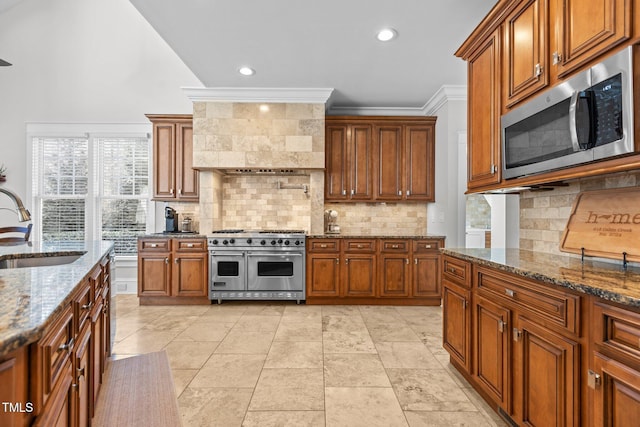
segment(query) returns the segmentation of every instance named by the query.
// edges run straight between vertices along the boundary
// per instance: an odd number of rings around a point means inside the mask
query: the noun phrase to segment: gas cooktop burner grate
[[[223,229],[221,230],[215,230],[211,232],[214,233],[227,233],[232,234],[245,232],[244,231],[243,229]]]
[[[305,234],[305,230],[262,230],[258,232],[260,233],[258,234]]]

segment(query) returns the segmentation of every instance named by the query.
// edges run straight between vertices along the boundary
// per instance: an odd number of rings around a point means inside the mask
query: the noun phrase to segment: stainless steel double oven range
[[[223,299],[282,300],[294,300],[298,302],[305,300],[305,248],[306,236],[303,230],[237,230],[217,230],[208,236],[209,264],[209,298],[220,303]]]

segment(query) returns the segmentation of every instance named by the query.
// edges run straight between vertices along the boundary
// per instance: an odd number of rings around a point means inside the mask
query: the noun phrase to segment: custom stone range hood
[[[311,233],[321,233],[323,229],[323,208],[325,151],[325,103],[330,91],[306,101],[280,98],[274,102],[269,96],[253,97],[258,99],[238,99],[237,93],[230,97],[226,92],[218,97],[218,90],[210,90],[201,97],[202,91],[185,90],[193,102],[193,136],[194,168],[200,169],[200,232],[206,234],[215,229],[234,228],[262,228],[303,229]]]

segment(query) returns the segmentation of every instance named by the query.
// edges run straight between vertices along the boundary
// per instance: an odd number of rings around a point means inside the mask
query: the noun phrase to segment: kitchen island
[[[590,259],[582,263],[580,258],[514,249],[443,249],[441,276],[443,291],[443,346],[449,352],[451,363],[499,414],[519,425],[563,425],[568,426],[591,425],[636,425],[640,410],[640,268]]]
[[[111,344],[111,266],[113,243],[105,241],[85,242],[64,241],[60,242],[32,242],[9,246],[0,246],[0,340],[0,381],[3,385],[0,395],[1,400],[13,405],[0,413],[0,425],[27,425],[33,421],[37,425],[87,425],[86,420],[90,419]]]

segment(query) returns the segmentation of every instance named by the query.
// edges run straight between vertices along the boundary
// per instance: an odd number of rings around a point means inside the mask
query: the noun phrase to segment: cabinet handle
[[[83,368],[77,368],[77,379],[79,380],[80,377],[84,377],[85,373],[85,367],[81,367]]]
[[[538,77],[542,74],[543,70],[543,68],[539,63],[535,65],[534,70],[534,74],[537,78]]]
[[[349,258],[345,259],[345,264],[349,264],[349,259],[347,259]]]
[[[418,265],[418,259],[416,258],[414,258],[414,264],[417,265]]]
[[[167,258],[165,258],[165,264],[168,265],[169,263],[169,259]]]
[[[588,372],[588,386],[593,389],[594,389],[601,384],[601,375],[593,371],[593,370],[589,369]]]
[[[327,248],[327,244],[320,244],[320,247],[323,248]]]
[[[193,248],[194,246],[194,245],[190,243],[190,244],[185,245],[189,248]]]
[[[411,194],[409,190],[406,190],[406,196],[410,196]]]
[[[340,264],[339,263],[339,258],[336,258],[336,265]]]
[[[507,325],[507,323],[502,320],[499,320],[498,325],[498,331],[502,333],[504,332]]]
[[[93,302],[88,302],[90,303],[81,306],[81,307],[83,310],[87,310],[89,309],[93,306]]]
[[[553,52],[552,57],[552,61],[553,65],[555,65],[561,62],[562,58],[562,56],[561,54],[557,52]]]
[[[174,262],[176,263],[174,264],[178,264],[180,259],[181,258],[175,258]]]
[[[449,269],[448,267],[448,271],[451,273],[455,273],[456,272],[455,268],[451,267]]]
[[[394,249],[400,248],[399,247],[399,245],[398,244],[394,244],[390,246]]]
[[[513,340],[517,342],[520,341],[520,340],[522,336],[522,331],[518,330],[517,328],[513,328]]]
[[[355,190],[353,189],[351,189],[351,193],[349,193],[353,196],[355,194]]]
[[[170,194],[173,195],[174,193],[174,189],[172,189],[174,188],[170,189]]]
[[[408,258],[406,258],[405,261],[406,261],[406,265],[409,265],[410,262]]]
[[[150,243],[150,247],[155,248],[159,246],[155,243],[151,244]]]
[[[509,289],[505,289],[505,294],[510,297],[514,297],[515,296],[515,292],[514,291]]]
[[[346,190],[342,190],[342,195],[346,195]]]
[[[182,195],[182,189],[178,189],[178,195]]]
[[[491,167],[491,173],[493,174],[497,173],[497,166],[494,164],[492,164]]]
[[[398,196],[402,196],[402,190],[399,190],[398,192]]]
[[[71,338],[69,341],[69,342],[63,344],[58,347],[57,351],[66,351],[70,349],[73,343],[73,339]]]
[[[432,245],[430,244],[426,244],[425,247],[427,249],[431,249],[432,247]]]

